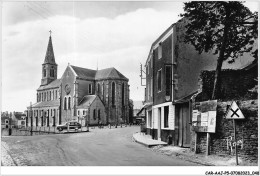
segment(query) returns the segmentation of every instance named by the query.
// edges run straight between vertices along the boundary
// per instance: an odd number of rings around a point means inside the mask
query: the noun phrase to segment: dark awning
[[[148,108],[149,107],[153,105],[153,102],[148,102],[150,103],[145,103],[143,107],[141,109],[137,114],[138,117],[140,113],[141,114],[143,110]]]
[[[173,105],[178,104],[189,102],[193,97],[197,96],[200,92],[196,91],[197,92],[194,92],[186,96],[181,98],[182,99],[174,100],[172,103]]]

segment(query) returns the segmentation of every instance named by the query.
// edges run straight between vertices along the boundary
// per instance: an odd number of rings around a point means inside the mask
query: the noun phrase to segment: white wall
[[[160,106],[161,110],[161,129],[168,130],[174,130],[175,126],[174,128],[175,123],[174,125],[175,117],[175,106],[170,102],[171,103],[166,103],[154,106],[153,109],[153,127],[154,129],[158,129],[158,109]],[[164,128],[164,108],[165,106],[169,106],[169,113],[168,120],[169,126],[168,128]]]

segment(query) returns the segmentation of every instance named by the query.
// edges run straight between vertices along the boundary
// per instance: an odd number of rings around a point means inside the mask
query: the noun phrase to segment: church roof
[[[96,80],[101,79],[120,79],[129,80],[126,77],[113,67],[112,68],[108,68],[100,70],[98,70],[95,76],[95,78]]]
[[[59,87],[61,83],[61,79],[57,79],[53,81],[47,85],[41,86],[36,90],[42,90],[54,88],[58,88]]]
[[[70,65],[75,72],[79,78],[98,80],[103,79],[123,79],[128,81],[128,79],[126,77],[113,67],[112,68],[108,68],[100,70],[93,70],[80,67]]]
[[[38,102],[32,105],[32,108],[47,107],[56,107],[60,105],[60,104],[59,100],[54,100],[50,101],[46,101]],[[30,107],[31,106],[27,107],[30,108]]]
[[[84,108],[89,107],[98,96],[96,95],[87,95],[83,97],[79,104],[78,108]]]
[[[74,66],[71,65],[71,66],[78,76],[78,77],[88,79],[94,79],[96,72],[96,70],[93,70],[80,67]]]
[[[55,61],[54,52],[53,50],[52,39],[50,35],[49,40],[49,41],[47,49],[45,58],[44,63],[44,64],[49,63],[49,64],[53,64],[57,65]]]

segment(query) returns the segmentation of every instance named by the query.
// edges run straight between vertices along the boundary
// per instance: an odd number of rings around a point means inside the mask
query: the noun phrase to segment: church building
[[[51,36],[50,34],[46,55],[42,67],[42,75],[41,84],[37,91],[37,101],[27,108],[26,126],[55,126],[71,120],[78,121],[83,125],[90,124],[95,125],[100,121],[104,124],[108,124],[129,123],[129,90],[128,79],[126,77],[113,67],[100,70],[93,70],[68,64],[61,78],[57,79],[58,66],[55,60]]]

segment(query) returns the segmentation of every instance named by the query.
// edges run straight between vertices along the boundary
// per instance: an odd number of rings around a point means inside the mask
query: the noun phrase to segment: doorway
[[[161,107],[159,107],[158,110],[158,139],[160,142],[161,138]]]
[[[177,140],[175,141],[176,145],[180,146],[181,147],[190,147],[191,138],[190,125],[190,114],[189,103],[187,102],[188,103],[184,103],[176,105],[175,117],[176,121],[175,122],[177,126],[176,133],[176,138]]]

